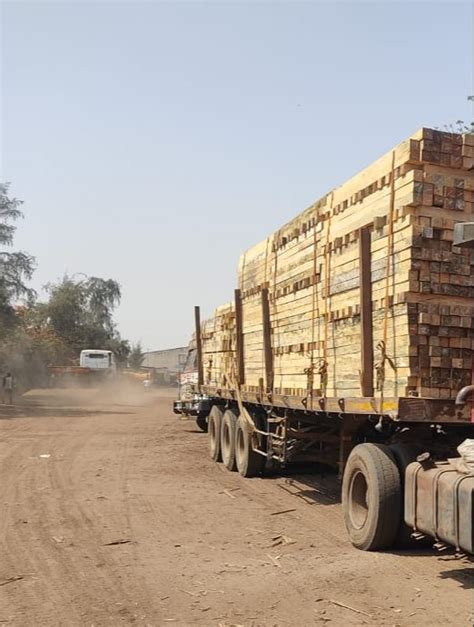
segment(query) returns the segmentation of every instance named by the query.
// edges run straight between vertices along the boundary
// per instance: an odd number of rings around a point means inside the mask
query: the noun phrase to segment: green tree
[[[80,279],[66,275],[58,282],[47,285],[46,289],[49,294],[48,301],[37,306],[37,317],[43,327],[49,327],[69,348],[70,359],[76,358],[80,350],[88,348],[98,348],[109,349],[119,353],[119,357],[125,358],[129,349],[128,344],[121,339],[116,329],[113,319],[114,308],[120,303],[121,292],[119,284],[115,280],[84,276]]]
[[[128,359],[131,349],[129,341],[122,339],[117,332],[112,339],[108,340],[107,348],[113,352],[115,356],[117,365],[120,367],[127,367]]]
[[[129,356],[128,361],[130,368],[137,370],[140,368],[144,360],[145,355],[144,355],[141,344],[142,343],[138,342],[132,346]]]
[[[22,298],[32,302],[36,292],[27,286],[26,281],[31,279],[35,267],[34,258],[25,252],[7,250],[12,246],[16,229],[14,222],[23,216],[20,208],[22,201],[9,197],[9,184],[0,182],[0,337],[9,331],[14,325],[16,321],[14,309],[14,304]]]
[[[47,365],[64,363],[68,353],[68,346],[49,328],[45,328],[37,324],[35,308],[23,306],[16,308],[16,323],[0,344],[0,369],[3,373],[8,370],[13,372],[21,389],[27,389],[33,387],[40,387],[47,383],[48,379]]]
[[[68,276],[46,287],[49,296],[46,302],[37,302],[35,292],[28,285],[35,267],[34,258],[24,252],[12,250],[17,220],[23,217],[21,210],[22,201],[10,196],[8,183],[0,183],[0,371],[12,370],[22,389],[44,384],[48,378],[47,365],[66,364],[76,359],[83,348],[101,348],[113,350],[119,364],[126,365],[130,349],[129,343],[121,338],[114,323],[113,316],[115,308],[120,302],[121,292],[119,284],[115,280],[82,275]]]

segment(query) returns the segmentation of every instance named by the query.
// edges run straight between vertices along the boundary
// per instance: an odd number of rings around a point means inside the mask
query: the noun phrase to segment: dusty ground
[[[171,394],[118,393],[102,394],[92,391],[30,392],[16,411],[0,410],[0,625],[114,625],[135,623],[145,625],[323,625],[472,625],[474,617],[474,565],[427,551],[416,554],[368,554],[350,547],[343,528],[340,506],[334,496],[334,479],[299,475],[293,483],[286,477],[246,480],[207,459],[207,437],[196,429],[192,421],[178,421],[170,409]]]

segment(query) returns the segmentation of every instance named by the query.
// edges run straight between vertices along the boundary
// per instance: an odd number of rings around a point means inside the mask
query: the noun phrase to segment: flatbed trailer
[[[381,398],[296,396],[273,394],[266,390],[246,391],[231,376],[223,387],[205,385],[200,314],[200,308],[195,307],[196,332],[190,347],[189,369],[184,373],[188,383],[185,394],[173,404],[175,413],[196,417],[197,425],[209,434],[209,450],[211,459],[246,477],[262,476],[268,467],[285,466],[300,462],[332,467],[341,479],[342,503],[346,527],[353,546],[366,550],[412,547],[432,541],[455,546],[459,551],[474,554],[474,471],[460,473],[446,460],[458,458],[457,448],[465,439],[474,438],[474,385],[461,389],[454,400],[417,397]],[[440,482],[441,477],[454,479],[448,490]]]
[[[212,319],[201,323],[199,306],[195,308],[196,382],[191,396],[174,404],[176,413],[195,414],[200,427],[209,431],[210,458],[245,477],[261,475],[269,464],[313,463],[332,467],[341,479],[342,505],[347,531],[354,546],[367,551],[412,545],[414,537],[428,537],[474,554],[474,467],[460,469],[458,448],[465,440],[474,439],[474,392],[472,366],[474,305],[473,256],[469,250],[474,210],[474,164],[468,155],[474,150],[474,135],[462,136],[424,129],[342,186],[334,190],[240,258],[238,287],[231,303],[218,309]]]

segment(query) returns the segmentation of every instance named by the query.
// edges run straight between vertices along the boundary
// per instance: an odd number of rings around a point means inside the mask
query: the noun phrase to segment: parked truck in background
[[[80,352],[78,365],[50,366],[48,369],[51,387],[74,385],[91,385],[108,381],[116,375],[117,367],[114,353],[112,351],[103,349],[85,349]]]
[[[189,342],[187,358],[182,371],[178,375],[178,398],[173,404],[174,413],[186,416],[194,416],[196,419],[196,424],[202,431],[207,432],[208,428],[208,416],[211,406],[211,402],[209,398],[199,390],[198,381],[198,359],[195,335]]]
[[[340,475],[344,521],[352,544],[362,550],[375,550],[411,546],[416,539],[430,538],[474,554],[474,390],[472,370],[474,303],[473,258],[474,168],[474,135],[459,135],[423,129],[340,188],[333,191],[240,258],[239,283],[232,302],[216,310],[214,317],[201,323],[199,307],[195,308],[194,367],[190,391],[173,406],[176,413],[193,413],[207,422],[211,458],[247,478],[261,474],[267,462],[285,465],[301,461],[332,466]]]

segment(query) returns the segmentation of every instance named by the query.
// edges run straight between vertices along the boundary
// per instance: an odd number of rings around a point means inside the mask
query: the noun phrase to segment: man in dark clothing
[[[13,405],[13,378],[10,372],[6,372],[8,373],[3,377],[3,389],[4,399],[3,397],[4,404]]]

